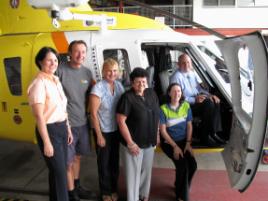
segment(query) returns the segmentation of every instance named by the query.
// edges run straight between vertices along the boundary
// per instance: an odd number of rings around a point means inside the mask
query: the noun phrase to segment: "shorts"
[[[75,155],[85,155],[89,153],[90,152],[89,129],[88,124],[76,127],[71,127],[71,129],[73,136],[73,140],[72,144],[68,145],[67,156],[67,162],[69,165],[72,161],[73,162]]]

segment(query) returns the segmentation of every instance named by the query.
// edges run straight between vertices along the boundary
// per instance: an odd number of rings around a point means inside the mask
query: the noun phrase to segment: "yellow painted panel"
[[[84,22],[80,20],[73,20],[60,22],[61,26],[58,30],[52,24],[52,20],[49,16],[48,10],[42,9],[35,9],[28,5],[27,0],[20,0],[18,8],[12,8],[9,0],[0,0],[0,34],[23,33],[53,32],[60,31],[85,30],[99,30],[99,27],[89,26],[84,26]],[[115,17],[117,22],[115,26],[109,26],[108,29],[170,29],[167,26],[154,20],[147,18],[139,16],[127,14],[107,12],[92,12],[90,8],[73,8],[72,11],[76,13],[82,14],[93,15],[104,15],[111,16]]]
[[[27,94],[27,90],[28,86],[37,72],[38,70],[36,66],[34,61],[36,53],[41,47],[46,46],[50,46],[55,48],[50,32],[45,34],[41,34],[33,35],[28,34],[22,35],[4,36],[0,36],[0,42],[1,46],[0,51],[0,109],[0,120],[4,119],[4,123],[0,123],[0,138],[31,142],[35,142],[35,123],[30,106],[28,104]],[[22,96],[16,96],[12,95],[9,89],[4,64],[3,62],[4,58],[10,58],[14,57],[21,57],[22,91]],[[16,118],[21,118],[22,122],[18,125],[15,121]]]

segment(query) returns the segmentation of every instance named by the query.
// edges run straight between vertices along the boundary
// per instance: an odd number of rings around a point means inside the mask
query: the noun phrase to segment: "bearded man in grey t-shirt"
[[[89,138],[89,127],[86,113],[86,109],[87,105],[89,92],[93,82],[92,74],[89,69],[82,65],[86,57],[87,51],[87,46],[85,42],[81,40],[77,40],[71,42],[69,46],[68,51],[70,57],[70,61],[66,63],[61,64],[58,69],[56,73],[60,80],[63,86],[64,91],[67,97],[68,101],[67,109],[68,113],[68,117],[74,139],[72,144],[68,146],[67,157],[68,164],[67,169],[68,190],[69,194],[69,201],[78,201],[81,199],[91,199],[97,197],[94,193],[85,189],[81,187],[80,182],[80,166],[81,156],[86,154],[90,151]]]

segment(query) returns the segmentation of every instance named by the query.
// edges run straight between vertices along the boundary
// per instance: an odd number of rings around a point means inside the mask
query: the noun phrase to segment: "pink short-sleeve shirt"
[[[39,72],[35,79],[32,82],[28,88],[27,93],[28,91],[28,97],[29,103],[30,105],[37,104],[44,104],[44,116],[47,124],[51,123],[60,122],[61,122],[67,119],[67,99],[65,95],[61,84],[57,76],[52,75],[52,76],[47,74],[43,72]]]

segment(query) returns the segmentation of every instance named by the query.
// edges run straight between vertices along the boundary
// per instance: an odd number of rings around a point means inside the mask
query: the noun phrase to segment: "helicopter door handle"
[[[7,102],[2,102],[2,112],[7,112]]]

